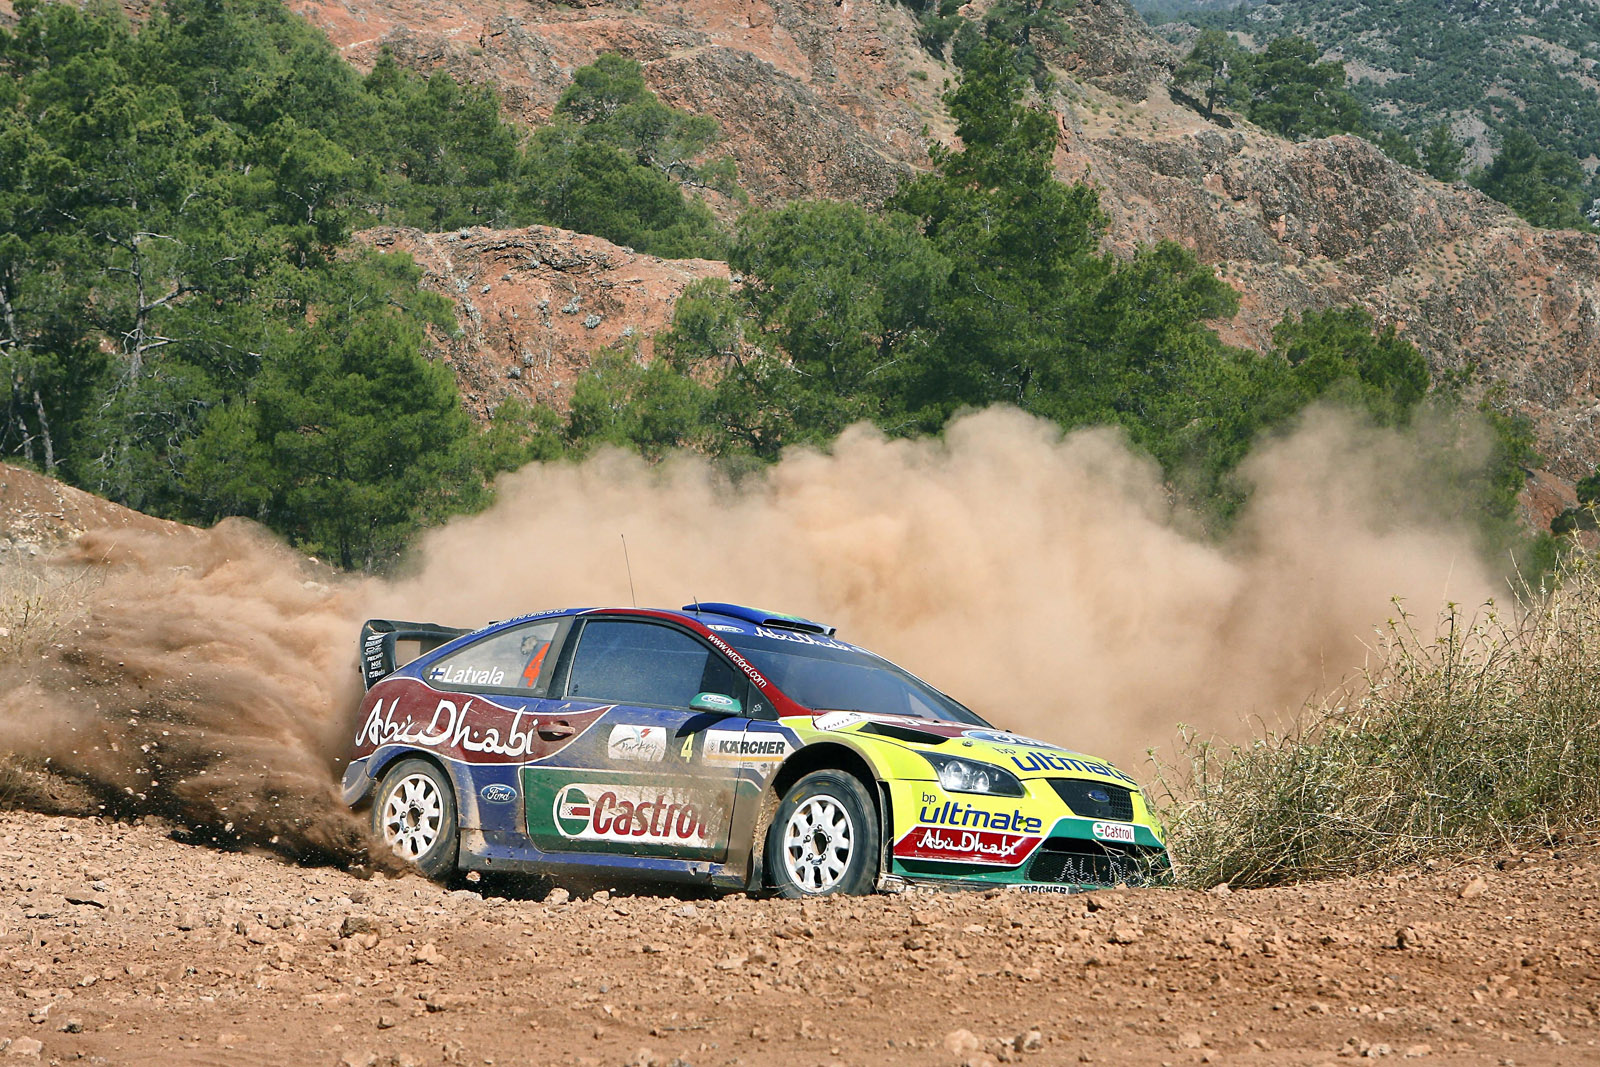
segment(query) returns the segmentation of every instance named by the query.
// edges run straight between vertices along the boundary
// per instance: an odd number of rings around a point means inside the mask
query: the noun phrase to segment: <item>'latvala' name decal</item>
[[[444,665],[431,670],[427,677],[430,682],[459,685],[503,686],[506,679],[506,673],[503,668],[495,667],[475,668],[463,665]]]

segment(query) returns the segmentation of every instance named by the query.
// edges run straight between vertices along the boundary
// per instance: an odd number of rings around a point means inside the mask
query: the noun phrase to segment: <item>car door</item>
[[[718,862],[727,855],[740,763],[700,759],[709,732],[743,734],[747,681],[720,653],[688,630],[663,622],[602,616],[583,619],[574,629],[555,673],[543,725],[548,728],[571,718],[593,719],[581,734],[554,756],[528,761],[523,770],[528,832],[535,846],[545,852],[592,852]]]
[[[520,772],[527,761],[554,757],[598,715],[594,712],[550,716],[547,695],[568,623],[567,619],[544,619],[509,625],[424,661],[414,679],[398,677],[382,683],[382,693],[364,730],[376,743],[390,736],[440,757],[455,782],[461,827],[489,833],[519,834],[524,826],[518,788]]]

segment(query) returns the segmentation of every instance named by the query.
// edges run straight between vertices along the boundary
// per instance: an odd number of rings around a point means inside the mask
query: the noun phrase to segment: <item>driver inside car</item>
[[[552,642],[547,638],[542,638],[537,631],[531,631],[522,638],[520,652],[526,658],[526,665],[521,674],[521,685],[526,688],[532,688],[536,686],[547,654]]]

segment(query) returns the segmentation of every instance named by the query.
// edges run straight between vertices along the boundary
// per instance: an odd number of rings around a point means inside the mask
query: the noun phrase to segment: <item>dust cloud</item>
[[[208,531],[99,530],[86,533],[65,556],[52,561],[53,579],[34,584],[32,622],[4,628],[17,653],[0,662],[0,749],[87,785],[96,807],[118,814],[160,815],[207,842],[270,849],[302,861],[389,865],[386,854],[369,857],[365,822],[342,807],[335,787],[337,758],[345,750],[360,686],[352,665],[361,584],[338,582],[252,524],[231,519]],[[43,639],[27,648],[30,632]]]
[[[1447,599],[1474,606],[1494,588],[1465,534],[1409,510],[1430,477],[1415,441],[1315,411],[1292,436],[1262,446],[1243,468],[1256,492],[1229,539],[1221,545],[1193,534],[1194,520],[1170,503],[1158,470],[1107,429],[1063,434],[1016,411],[992,410],[957,419],[941,440],[890,441],[863,427],[846,432],[829,454],[793,452],[764,474],[732,486],[700,458],[680,455],[654,467],[615,451],[578,463],[537,464],[503,478],[495,508],[428,532],[393,581],[334,576],[242,520],[181,533],[90,531],[55,567],[77,590],[33,653],[0,659],[0,747],[85,784],[108,810],[170,816],[199,839],[267,847],[299,860],[374,864],[363,820],[341,807],[335,783],[352,735],[360,688],[354,662],[360,619],[377,616],[471,625],[546,608],[630,603],[674,608],[696,599],[744,602],[830,621],[848,638],[903,664],[1004,727],[1119,761],[1142,777],[1146,749],[1170,745],[1177,723],[1238,735],[1247,717],[1288,713],[1357,669],[1397,596],[1416,617],[1430,618]]]
[[[1449,601],[1479,605],[1494,588],[1465,531],[1424,519],[1430,472],[1413,437],[1363,427],[1331,411],[1312,411],[1292,436],[1262,446],[1242,470],[1256,492],[1228,542],[1219,545],[1186,532],[1195,522],[1170,503],[1157,467],[1108,429],[1067,434],[1015,410],[993,409],[956,420],[941,440],[891,441],[861,426],[847,432],[828,455],[795,451],[760,478],[732,487],[699,458],[681,456],[654,467],[615,451],[581,464],[534,465],[504,478],[493,510],[437,528],[420,541],[408,576],[378,591],[372,613],[470,626],[542,608],[630,603],[630,578],[640,606],[677,607],[696,599],[748,603],[834,623],[842,636],[897,661],[1001,726],[1122,762],[1139,775],[1148,749],[1169,746],[1178,723],[1237,736],[1251,719],[1290,713],[1361,667],[1377,628],[1396,613],[1393,597],[1424,620]]]

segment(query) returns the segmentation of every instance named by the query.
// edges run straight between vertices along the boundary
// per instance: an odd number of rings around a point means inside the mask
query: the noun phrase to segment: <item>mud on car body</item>
[[[735,605],[707,603],[676,612],[634,609],[574,609],[519,617],[470,632],[431,624],[370,620],[361,631],[361,668],[368,689],[343,787],[348,805],[371,805],[374,830],[425,873],[438,877],[459,869],[691,882],[792,896],[866,892],[909,882],[1056,892],[1162,880],[1170,869],[1161,833],[1135,780],[1105,762],[994,728],[972,711],[887,661],[836,637],[830,626]]]

